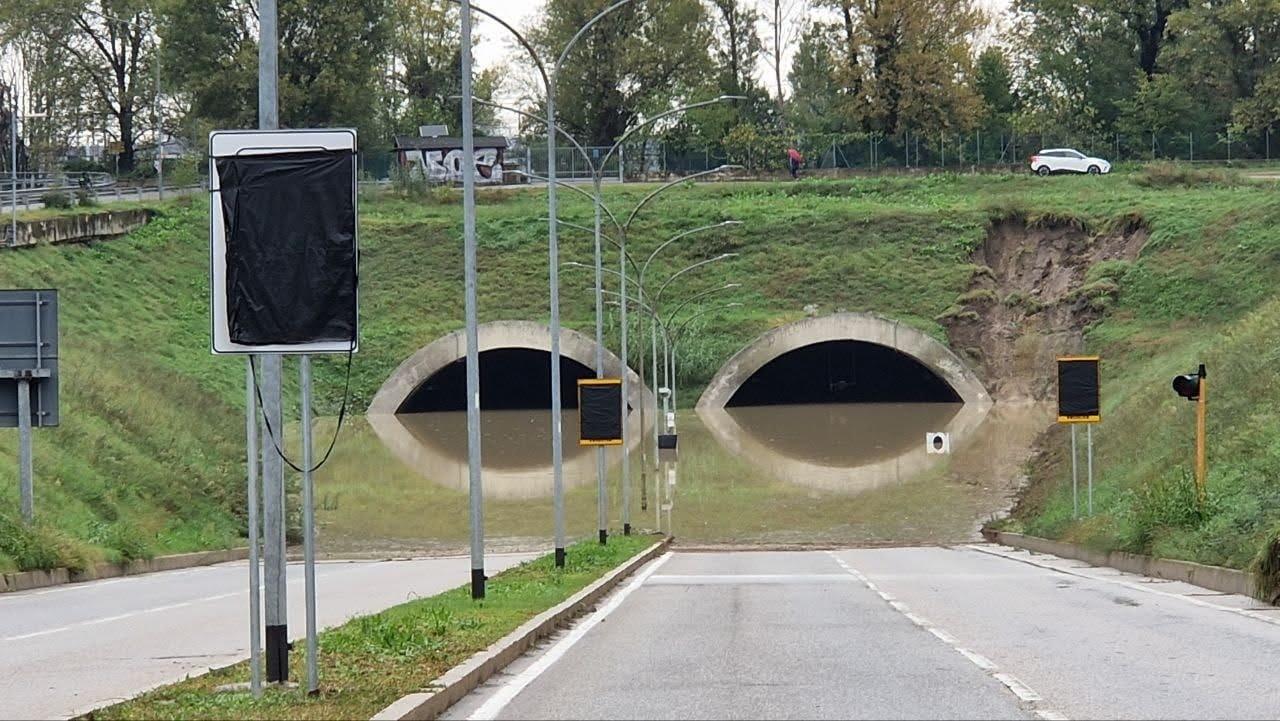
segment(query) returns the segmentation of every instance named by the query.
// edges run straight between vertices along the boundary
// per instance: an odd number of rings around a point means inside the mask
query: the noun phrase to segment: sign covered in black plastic
[[[321,342],[351,342],[354,347],[357,329],[357,260],[353,154],[343,150],[218,157],[216,162],[226,238],[227,318],[231,341],[247,346],[296,345]]]
[[[622,400],[621,381],[617,379],[579,380],[580,445],[620,445],[622,441]]]
[[[1098,358],[1063,358],[1058,360],[1058,412],[1060,421],[1096,421],[1100,419],[1100,378]]]

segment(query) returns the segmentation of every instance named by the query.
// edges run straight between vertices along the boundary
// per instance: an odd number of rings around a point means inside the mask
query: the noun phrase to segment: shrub
[[[95,195],[89,189],[80,189],[76,191],[76,204],[83,207],[93,207],[99,205]]]
[[[52,190],[44,193],[40,196],[40,201],[46,208],[57,209],[66,209],[72,207],[72,197],[62,190]]]
[[[1239,186],[1244,182],[1238,172],[1224,169],[1198,169],[1182,164],[1166,162],[1147,165],[1142,171],[1134,175],[1133,182],[1140,187],[1153,188],[1212,186],[1232,187]]]

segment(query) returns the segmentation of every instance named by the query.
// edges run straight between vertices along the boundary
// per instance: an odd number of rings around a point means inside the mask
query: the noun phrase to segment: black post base
[[[599,543],[602,545],[607,545],[608,532],[607,529],[599,529]]]
[[[624,523],[623,530],[624,536],[631,536],[631,527],[630,523]]]
[[[271,683],[282,683],[288,680],[288,653],[289,649],[287,625],[267,625],[265,629],[266,682]]]
[[[558,568],[564,568],[566,561],[566,552],[564,548],[556,548],[554,552],[555,558],[555,566]]]
[[[471,579],[472,599],[476,600],[485,598],[485,591],[486,577],[482,568],[480,569],[472,569],[471,574]]]

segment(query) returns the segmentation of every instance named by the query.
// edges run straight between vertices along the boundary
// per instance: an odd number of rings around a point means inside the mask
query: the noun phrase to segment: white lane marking
[[[851,567],[833,551],[827,551],[828,555],[837,561],[839,565],[886,601],[890,607],[897,611],[918,627],[929,632],[941,641],[1002,684],[1021,701],[1029,706],[1038,718],[1054,721],[1066,721],[1067,717],[1054,709],[1043,707],[1043,697],[1013,675],[1000,670],[994,662],[982,655],[963,647],[954,636],[932,624],[929,620],[909,610],[907,606],[886,592],[880,590],[861,573]]]
[[[846,574],[716,574],[694,575],[665,574],[652,576],[649,580],[649,585],[724,585],[841,583],[855,582],[857,580]]]
[[[1196,597],[1160,590],[1150,584],[1136,583],[1122,580],[1115,576],[1085,573],[1040,562],[1028,553],[1025,557],[975,545],[967,545],[967,549],[1004,559],[1022,563],[1063,574],[1100,582],[1114,584],[1130,589],[1173,599],[1178,599],[1193,605],[1240,615],[1267,623],[1280,626],[1280,618],[1265,615],[1252,610],[1215,604]],[[1080,569],[1101,568],[1085,565],[1076,567]],[[1060,560],[1069,560],[1049,554],[1042,554]]]
[[[246,594],[247,590],[210,596],[183,602],[133,611],[106,617],[96,618],[67,625],[24,634],[0,638],[0,642],[9,642],[18,641],[65,632],[73,629],[119,621],[143,615],[173,610],[189,606],[198,603],[212,602]]]
[[[626,598],[649,579],[673,554],[668,551],[649,567],[643,571],[624,588],[618,592],[596,611],[575,627],[527,668],[502,686],[469,717],[473,721],[490,721],[497,718],[508,704],[525,688],[562,657],[593,628],[619,607]]]

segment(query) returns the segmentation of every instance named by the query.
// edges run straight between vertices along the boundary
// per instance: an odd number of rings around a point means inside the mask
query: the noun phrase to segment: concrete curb
[[[83,571],[73,572],[65,568],[0,574],[0,593],[15,592],[94,580],[175,570],[248,559],[248,548],[239,548],[159,556],[153,559],[141,559],[129,561],[123,564],[101,563]]]
[[[1111,567],[1121,571],[1157,578],[1184,582],[1219,592],[1255,597],[1254,575],[1244,571],[1183,561],[1159,558],[1119,551],[1106,552],[1089,549],[1075,544],[983,528],[982,533],[987,540],[999,544],[1086,562],[1095,566]]]
[[[667,537],[638,554],[557,606],[538,615],[489,647],[448,671],[429,685],[430,691],[406,695],[376,714],[372,721],[429,721],[436,718],[451,706],[522,655],[537,642],[591,607],[624,579],[646,563],[664,553],[672,542]]]

